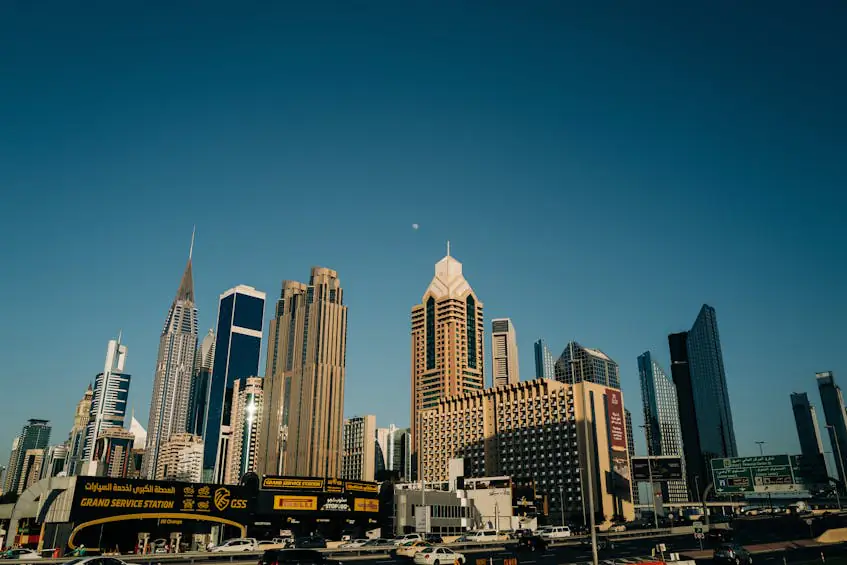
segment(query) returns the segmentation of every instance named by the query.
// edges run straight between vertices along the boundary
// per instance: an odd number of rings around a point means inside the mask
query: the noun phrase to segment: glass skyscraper
[[[122,344],[120,334],[117,339],[108,341],[104,370],[95,377],[90,413],[83,450],[83,457],[86,462],[92,462],[94,453],[94,446],[101,433],[108,428],[113,427],[123,428],[125,419],[131,375],[124,372],[128,347]]]
[[[204,438],[206,421],[206,404],[208,400],[209,390],[215,351],[215,337],[214,330],[210,329],[202,341],[196,352],[194,371],[191,383],[189,402],[189,411],[187,421],[187,432]]]
[[[566,384],[574,384],[585,381],[620,390],[619,368],[618,364],[601,351],[597,349],[587,348],[576,342],[570,342],[554,365],[555,379]]]
[[[698,491],[691,500],[699,500],[702,492],[711,480],[711,460],[715,458],[737,457],[737,449],[715,310],[704,304],[690,331],[668,335],[672,377],[677,390],[681,431],[688,486]]]
[[[555,379],[554,357],[544,339],[540,339],[534,343],[535,373],[536,378]]]
[[[22,475],[27,452],[34,450],[46,450],[49,444],[51,428],[47,420],[30,419],[22,430],[16,441],[7,471],[5,491],[21,494],[27,485],[25,479]]]
[[[220,298],[215,347],[215,352],[206,410],[207,414],[204,439],[203,476],[206,481],[223,482],[226,475],[232,422],[233,388],[236,380],[258,375],[265,300],[265,293],[243,284],[226,291]]]
[[[832,452],[836,462],[836,472],[843,485],[845,480],[844,471],[847,466],[847,420],[845,420],[845,409],[841,389],[835,384],[833,371],[815,373],[820,394],[821,400],[831,444],[833,448]],[[837,460],[840,451],[841,461]]]
[[[683,447],[676,388],[672,381],[653,358],[648,350],[637,358],[642,397],[644,420],[647,427],[647,438],[648,456],[683,456]],[[685,481],[661,482],[662,500],[668,502],[688,502],[688,493]]]

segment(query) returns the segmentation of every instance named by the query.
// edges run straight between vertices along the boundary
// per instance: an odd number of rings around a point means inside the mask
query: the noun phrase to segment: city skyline
[[[9,300],[1,387],[51,391],[40,403],[16,402],[4,413],[0,447],[7,454],[16,430],[30,417],[50,418],[59,440],[71,426],[74,404],[102,361],[102,347],[120,327],[132,349],[127,369],[133,376],[129,405],[146,425],[162,320],[175,288],[191,224],[198,223],[197,302],[200,331],[213,327],[219,293],[241,282],[267,290],[317,264],[331,266],[344,276],[350,313],[345,415],[375,413],[380,424],[408,425],[408,384],[408,312],[446,239],[450,239],[486,309],[486,320],[508,315],[519,330],[521,375],[532,375],[531,341],[543,336],[557,355],[571,339],[598,348],[620,364],[621,389],[630,400],[638,393],[634,358],[647,349],[668,369],[666,335],[683,328],[704,301],[719,309],[725,366],[739,454],[755,454],[760,440],[769,452],[799,452],[792,417],[764,425],[775,406],[785,412],[787,393],[804,391],[817,398],[813,374],[824,369],[847,375],[844,329],[837,322],[847,311],[847,266],[837,260],[847,243],[837,212],[847,206],[842,158],[844,81],[836,72],[844,39],[838,20],[814,4],[791,12],[714,4],[705,15],[686,4],[665,7],[661,19],[628,5],[613,15],[592,5],[484,6],[471,18],[467,8],[379,4],[380,18],[346,5],[319,27],[310,7],[264,6],[259,12],[210,0],[200,14],[179,4],[152,7],[147,17],[137,19],[121,3],[99,11],[57,5],[49,11],[12,11],[0,44],[17,55],[0,62],[11,81],[0,90],[0,114],[9,134],[0,141],[6,160],[0,176],[9,197],[1,227],[10,274],[0,284],[5,296],[19,296],[22,281],[37,300]],[[175,31],[192,26],[190,45]],[[602,215],[585,212],[604,204]],[[811,353],[785,357],[790,349]]]

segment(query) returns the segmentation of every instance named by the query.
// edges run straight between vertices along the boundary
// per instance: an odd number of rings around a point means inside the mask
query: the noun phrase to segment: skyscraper
[[[194,371],[189,394],[189,411],[187,423],[187,432],[204,438],[206,419],[206,404],[208,400],[209,388],[214,361],[215,349],[215,335],[214,330],[210,329],[201,342],[196,352]]]
[[[265,380],[257,376],[235,380],[233,391],[232,422],[232,438],[228,468],[225,480],[226,484],[236,484],[247,473],[257,471],[258,465],[257,457],[259,437],[262,429],[264,401],[263,386]]]
[[[223,482],[226,474],[231,438],[233,392],[235,380],[257,375],[261,347],[265,297],[265,293],[245,285],[240,285],[226,291],[220,297],[213,368],[209,389],[204,442],[204,479],[213,482]]]
[[[544,339],[540,339],[534,343],[535,369],[535,374],[536,378],[555,379],[554,357],[547,344]]]
[[[347,309],[343,301],[343,290],[336,271],[321,267],[312,267],[309,285],[293,281],[283,281],[281,296],[276,305],[275,316],[270,324],[265,387],[266,422],[260,440],[260,461],[264,462],[266,474],[284,474],[300,476],[338,477],[341,470],[341,444],[346,358]]]
[[[42,468],[41,478],[55,477],[62,473],[66,474],[66,470],[68,455],[68,445],[64,443],[50,446],[46,451],[45,459]]]
[[[92,462],[95,443],[104,429],[112,427],[123,427],[126,413],[128,395],[131,376],[124,372],[127,353],[127,347],[121,343],[121,334],[116,340],[109,340],[107,348],[104,370],[95,377],[89,420],[86,430],[86,435],[83,451],[83,457],[86,462]]]
[[[828,482],[828,476],[815,408],[810,404],[807,393],[791,393],[791,403],[801,450],[800,464],[807,488],[813,488],[818,485]]]
[[[93,397],[93,388],[89,385],[82,398],[77,404],[74,417],[74,422],[69,435],[68,446],[68,453],[67,474],[70,476],[78,475],[82,470],[84,460],[83,456],[86,434],[91,416],[91,408]]]
[[[14,470],[20,454],[19,446],[20,442],[20,437],[14,437],[9,460],[4,477],[3,486],[3,494],[16,491],[16,486]]]
[[[93,449],[89,475],[117,478],[127,478],[132,470],[132,453],[135,436],[130,432],[120,427],[103,428],[96,441]]]
[[[23,454],[21,469],[21,475],[19,480],[18,491],[19,494],[34,484],[40,479],[45,452],[45,449],[36,449],[29,449]]]
[[[683,456],[683,448],[676,388],[672,381],[653,358],[648,350],[637,358],[642,396],[644,420],[647,427],[647,440],[648,456]],[[688,502],[688,492],[685,481],[661,482],[662,500],[666,502]]]
[[[514,326],[508,318],[492,320],[492,381],[494,387],[520,382],[516,334]]]
[[[792,393],[790,397],[802,455],[813,458],[817,458],[823,454],[823,450],[815,408],[810,404],[807,393]]]
[[[846,478],[843,471],[847,466],[847,421],[845,417],[844,401],[840,387],[835,384],[833,371],[815,373],[831,444],[833,448],[833,456],[836,460],[836,472],[843,485]],[[837,460],[840,451],[841,461]]]
[[[28,480],[32,477],[31,470],[34,463],[33,454],[39,452],[43,453],[49,444],[51,429],[48,420],[30,419],[23,427],[16,444],[13,449],[13,458],[10,462],[7,471],[7,491],[20,493],[29,485]],[[35,476],[36,481],[40,474],[40,461],[38,461],[38,471]],[[24,468],[27,462],[27,476],[24,478]]]
[[[554,366],[555,379],[566,384],[575,384],[584,380],[611,388],[620,389],[619,368],[617,363],[600,350],[585,347],[574,341],[568,344]]]
[[[162,478],[157,472],[162,445],[169,440],[172,435],[185,432],[187,425],[189,397],[198,337],[197,310],[195,303],[192,269],[193,236],[188,261],[175,297],[169,309],[160,338],[156,370],[153,384],[148,425],[147,442],[141,476],[151,479]]]
[[[420,304],[413,306],[411,313],[411,331],[412,341],[411,364],[411,401],[412,451],[416,453],[420,450],[418,431],[422,411],[435,407],[442,398],[484,389],[484,331],[483,306],[462,274],[462,264],[450,255],[450,247],[448,243],[446,256],[435,265],[435,275],[424,293]],[[416,467],[421,468],[418,460]]]
[[[673,334],[668,336],[671,362],[671,372],[677,391],[680,419],[680,426],[684,452],[687,481],[689,490],[699,484],[701,490],[705,489],[711,477],[710,459],[738,456],[715,310],[704,304],[690,331]],[[692,495],[690,500],[698,500],[703,492]]]
[[[632,420],[632,416],[630,410],[626,409],[624,411],[625,417],[627,450],[631,468],[632,466],[633,459],[635,456],[635,446],[634,435]],[[638,489],[637,485],[633,480],[632,489],[632,497],[633,504],[639,504]],[[632,467],[630,470],[630,476],[635,477]]]
[[[203,459],[204,455],[203,442],[200,437],[186,433],[172,434],[168,442],[163,442],[158,460],[159,467],[156,472],[156,476],[163,480],[172,480],[190,482],[201,482],[203,473]]]
[[[375,474],[375,452],[376,418],[373,414],[364,416],[345,419],[343,427],[343,444],[341,478],[355,480],[373,481]]]

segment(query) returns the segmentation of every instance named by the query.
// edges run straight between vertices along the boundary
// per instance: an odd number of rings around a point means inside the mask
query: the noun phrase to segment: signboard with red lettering
[[[608,423],[610,446],[612,450],[627,451],[627,445],[622,396],[619,390],[606,388],[606,398]]]

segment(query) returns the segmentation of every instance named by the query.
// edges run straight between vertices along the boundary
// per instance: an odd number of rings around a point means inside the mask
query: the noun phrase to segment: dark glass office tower
[[[194,367],[194,372],[191,383],[189,402],[189,411],[187,421],[187,432],[200,437],[205,437],[206,414],[206,405],[209,394],[209,384],[211,379],[215,350],[215,337],[214,330],[210,329],[202,341],[196,352]]]
[[[828,475],[823,454],[823,450],[815,408],[810,404],[807,393],[791,393],[791,403],[801,450],[800,471],[808,487],[827,482]]]
[[[555,371],[554,367],[555,361],[554,357],[547,344],[542,338],[534,343],[534,351],[536,378],[555,379]]]
[[[796,425],[802,455],[810,457],[816,457],[821,455],[823,452],[815,408],[810,404],[807,393],[791,393],[791,403]]]
[[[847,465],[847,424],[842,393],[839,387],[835,384],[833,371],[816,373],[817,381],[828,432],[833,449],[833,455],[836,460],[836,472],[843,485],[845,480],[844,471]]]
[[[737,449],[715,309],[704,304],[690,331],[669,335],[672,377],[677,389],[683,445],[689,490],[694,487],[692,500],[697,500],[711,481],[710,461],[714,458],[737,457]]]
[[[29,419],[17,439],[16,448],[10,461],[9,469],[7,469],[6,490],[20,494],[26,486],[22,476],[27,450],[44,450],[48,447],[51,430],[48,420]]]
[[[261,347],[265,294],[249,286],[240,285],[223,293],[220,299],[214,359],[206,409],[207,414],[204,441],[204,481],[223,482],[227,465],[231,436],[233,388],[236,380],[257,375]]]

